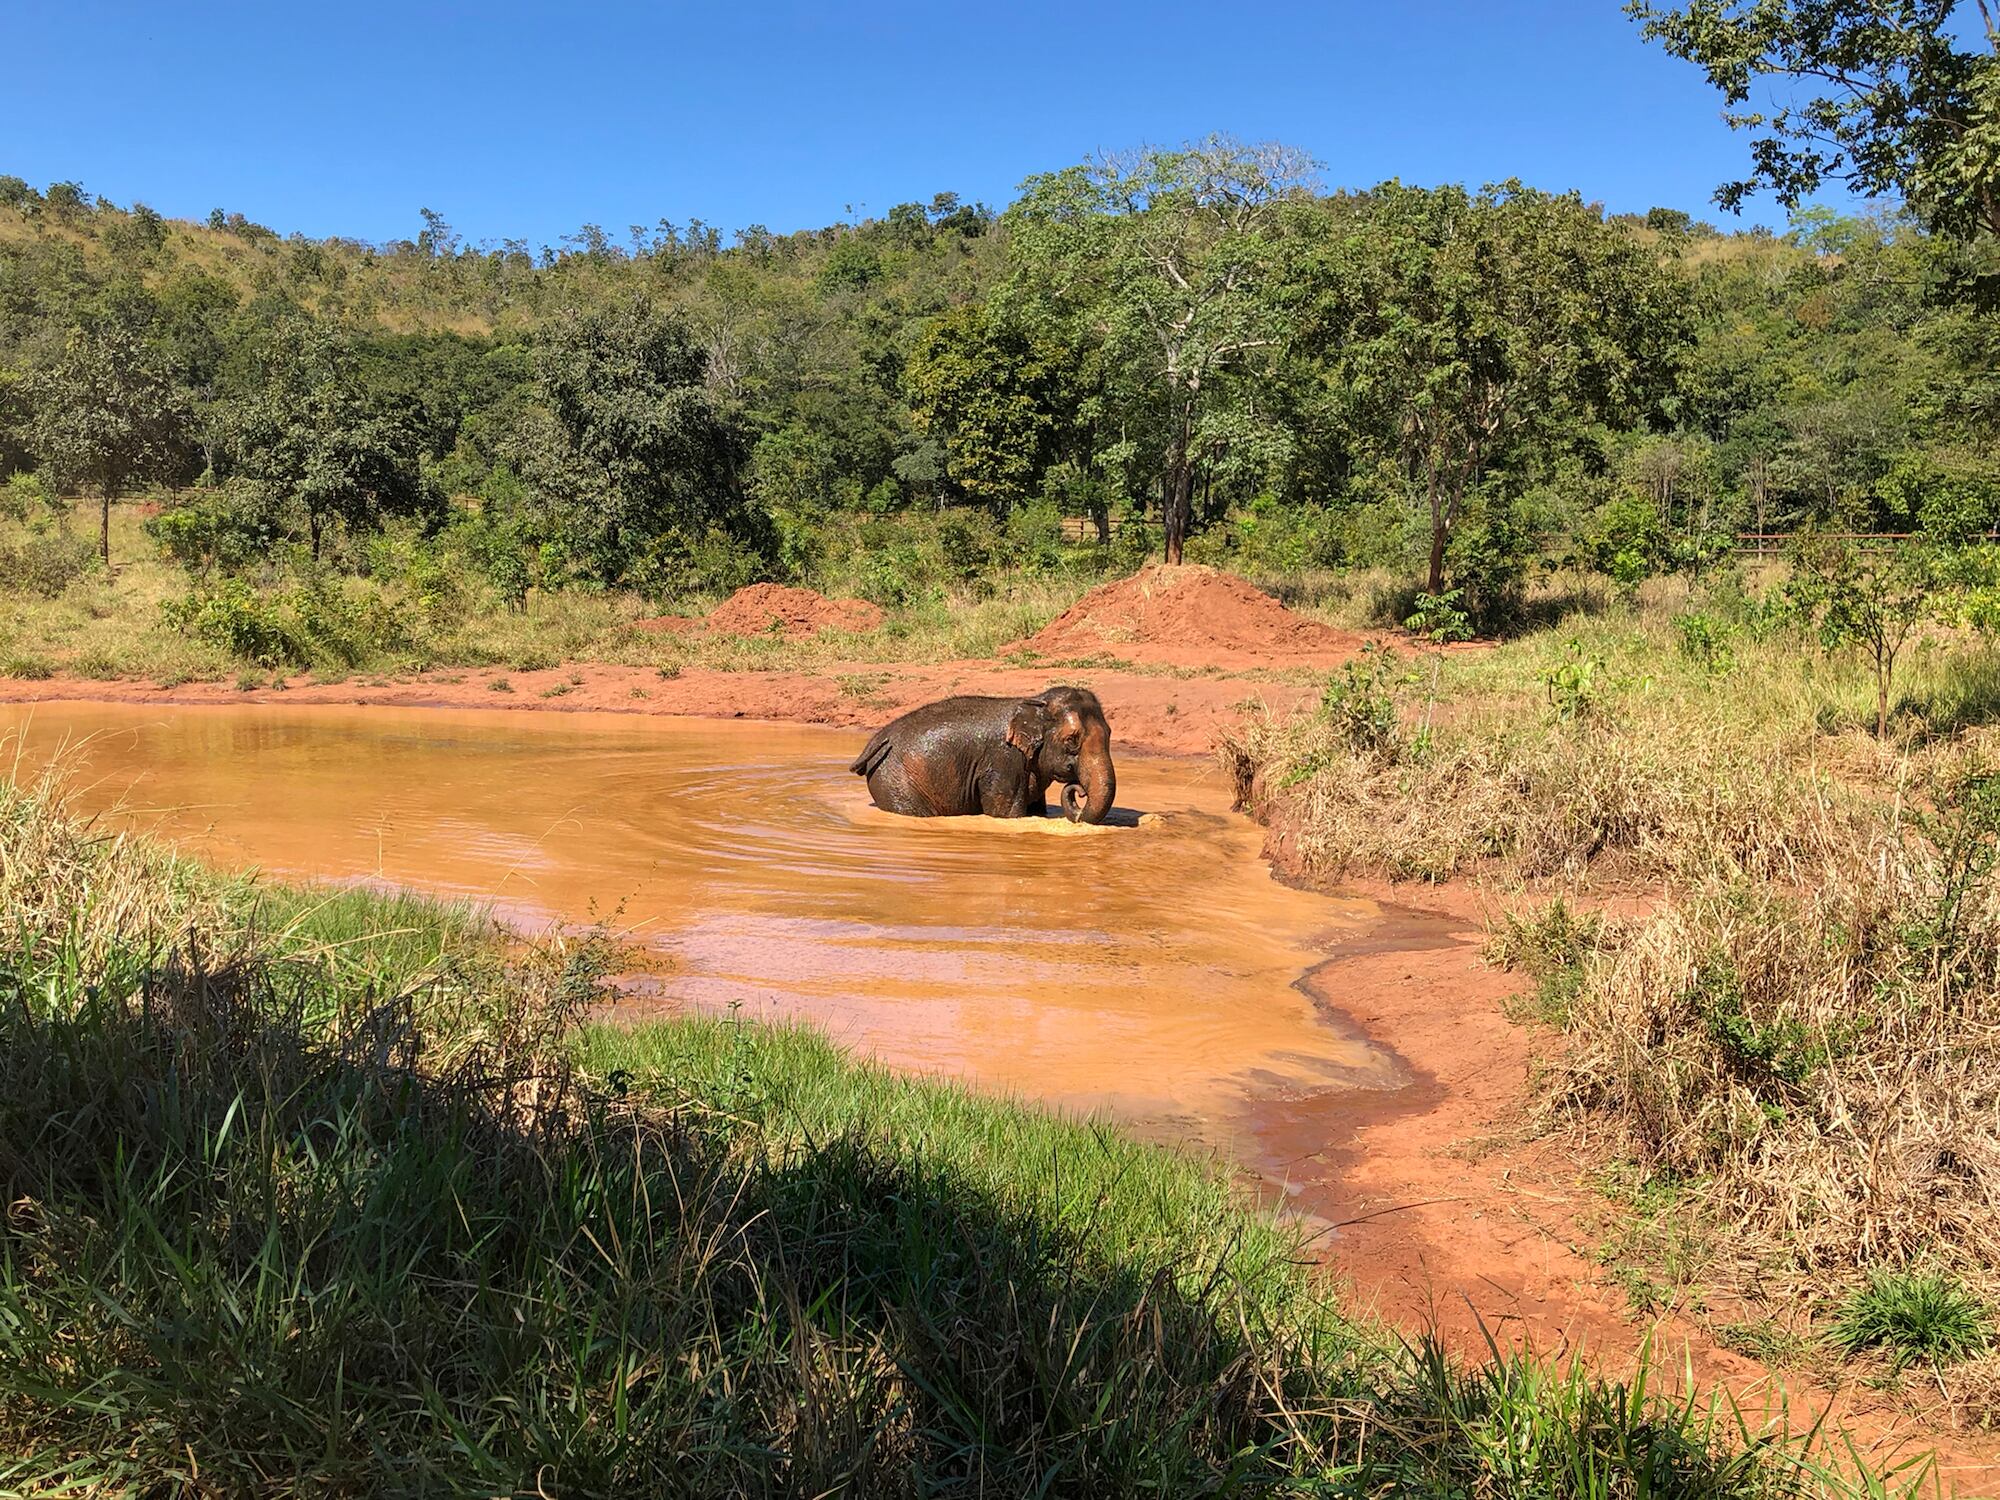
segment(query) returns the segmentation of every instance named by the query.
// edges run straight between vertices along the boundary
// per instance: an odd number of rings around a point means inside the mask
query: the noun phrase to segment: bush
[[[225,577],[162,605],[164,616],[171,627],[259,667],[355,668],[379,653],[407,652],[421,647],[425,635],[412,606],[404,606],[367,581],[344,581],[325,571],[305,569],[286,587],[260,588],[239,577]]]
[[[47,598],[60,597],[70,585],[91,572],[99,564],[96,550],[90,543],[61,529],[49,528],[31,534],[17,546],[0,546],[0,575],[12,587]]]
[[[1285,502],[1268,492],[1259,495],[1220,525],[1209,528],[1189,540],[1188,560],[1226,567],[1248,575],[1283,575],[1337,566],[1342,560],[1342,539],[1334,514],[1314,506]]]
[[[161,606],[168,624],[182,633],[206,642],[235,657],[269,668],[311,665],[311,656],[294,625],[273,600],[244,580],[228,577],[210,589],[193,591],[179,600],[168,600]]]
[[[702,594],[725,594],[768,576],[769,563],[762,553],[747,540],[715,526],[696,535],[674,530],[653,538],[639,558],[626,569],[623,582],[629,587],[655,602]]]
[[[57,507],[57,499],[46,483],[36,474],[22,471],[11,474],[4,487],[0,487],[0,517],[19,522],[26,522],[46,516]]]
[[[1049,573],[1061,569],[1066,558],[1060,509],[1052,499],[1043,497],[1014,508],[1005,519],[1005,561],[1029,573]]]
[[[267,557],[283,538],[283,527],[275,510],[256,488],[233,481],[218,489],[199,491],[150,519],[145,527],[167,556],[194,572],[205,573],[215,569],[236,570]]]

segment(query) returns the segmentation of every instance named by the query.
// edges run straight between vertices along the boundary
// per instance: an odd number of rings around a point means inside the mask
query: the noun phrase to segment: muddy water
[[[1099,829],[1053,820],[907,820],[876,811],[846,766],[865,735],[808,726],[378,707],[150,707],[47,704],[0,708],[0,732],[19,731],[35,759],[66,742],[84,744],[83,805],[162,831],[212,860],[294,876],[384,883],[482,899],[519,923],[604,921],[669,958],[633,1005],[808,1019],[844,1043],[905,1070],[942,1073],[1044,1101],[1208,1136],[1255,1099],[1293,1098],[1397,1082],[1393,1061],[1346,1033],[1295,985],[1330,939],[1363,933],[1381,915],[1372,904],[1297,893],[1270,878],[1254,827],[1229,812],[1227,791],[1209,763],[1119,756],[1119,810]]]

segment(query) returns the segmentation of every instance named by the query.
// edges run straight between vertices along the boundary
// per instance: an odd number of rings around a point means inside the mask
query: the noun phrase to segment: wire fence
[[[1131,515],[1108,518],[1101,533],[1098,521],[1088,516],[1070,516],[1061,519],[1061,535],[1065,541],[1081,544],[1114,538],[1129,527],[1147,525],[1146,520]],[[1734,535],[1732,548],[1737,554],[1754,557],[1777,556],[1787,552],[1799,532],[1741,532]],[[1922,533],[1904,532],[1844,533],[1836,532],[1818,532],[1822,539],[1849,543],[1863,550],[1890,549],[1921,537]],[[1982,538],[1989,542],[2000,542],[2000,531],[1987,531]]]

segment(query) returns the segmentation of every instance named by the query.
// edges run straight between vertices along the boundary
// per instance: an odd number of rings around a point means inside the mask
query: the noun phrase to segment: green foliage
[[[1733,627],[1709,614],[1698,611],[1689,611],[1675,616],[1672,622],[1681,654],[1699,663],[1705,672],[1714,677],[1725,676],[1735,668],[1735,655],[1731,642],[1736,631]]]
[[[9,476],[4,486],[0,486],[0,517],[17,522],[25,522],[49,516],[54,510],[57,498],[39,475],[27,472],[16,472]]]
[[[1418,592],[1413,611],[1403,622],[1405,628],[1436,645],[1473,639],[1473,632],[1470,616],[1460,606],[1464,590],[1452,589],[1440,594]]]
[[[1002,516],[1037,491],[1053,449],[1057,416],[1059,369],[1053,350],[1035,348],[1025,335],[974,303],[951,308],[925,324],[905,372],[914,426],[943,446],[948,479],[962,494]]]
[[[45,598],[56,598],[97,566],[96,551],[88,543],[62,529],[45,526],[28,534],[18,545],[0,544],[0,575],[12,586]]]
[[[1926,541],[1864,550],[1851,542],[1807,534],[1795,547],[1793,575],[1784,588],[1786,600],[1799,617],[1813,625],[1822,648],[1830,652],[1851,648],[1860,650],[1872,665],[1877,689],[1876,733],[1887,735],[1894,672],[1900,655],[1921,627],[1941,618],[1955,604],[1955,577],[1948,557]]]
[[[670,536],[691,552],[712,527],[748,539],[756,530],[737,479],[743,444],[735,424],[717,407],[705,384],[707,358],[680,311],[660,309],[645,297],[633,297],[608,308],[568,309],[543,330],[536,347],[536,390],[544,412],[528,426],[521,453],[532,524],[541,535],[558,541],[571,564],[585,578],[615,582],[648,548]]]
[[[1231,439],[1261,442],[1269,425],[1268,411],[1242,399],[1288,327],[1282,292],[1290,207],[1308,196],[1317,168],[1304,154],[1276,144],[1253,146],[1214,136],[1187,148],[1098,157],[1062,171],[1030,177],[1005,219],[1014,267],[1007,298],[1023,320],[1048,331],[1052,341],[1088,348],[1105,375],[1103,400],[1146,453],[1149,471],[1130,486],[1141,493],[1157,484],[1162,499],[1166,561],[1179,563],[1193,518],[1194,475],[1204,459],[1215,461]],[[1230,377],[1245,377],[1233,405]]]
[[[1594,716],[1602,708],[1607,687],[1612,685],[1604,657],[1590,650],[1580,641],[1572,639],[1565,643],[1561,659],[1541,673],[1550,708],[1558,722],[1570,722]]]
[[[1399,694],[1412,680],[1394,651],[1370,641],[1330,679],[1321,696],[1320,715],[1333,729],[1338,742],[1350,749],[1378,755],[1392,753],[1400,738]]]
[[[2000,525],[2000,469],[1981,455],[1939,451],[1903,453],[1875,487],[1886,515],[1904,528],[1920,530],[1928,538],[1948,546],[1961,546],[1980,540]]]
[[[1526,969],[1537,981],[1533,1015],[1542,1023],[1559,1028],[1567,1025],[1584,981],[1585,966],[1596,951],[1603,932],[1603,921],[1596,913],[1582,912],[1558,897],[1536,912],[1507,912],[1503,929],[1492,944],[1492,956],[1507,967]]]
[[[438,516],[442,501],[421,470],[419,436],[402,415],[371,396],[357,381],[353,351],[323,330],[308,328],[283,332],[270,351],[258,396],[242,404],[235,417],[243,474],[258,488],[268,512],[300,522],[315,560],[336,522],[357,534],[374,530],[387,516]]]
[[[1553,198],[1513,182],[1475,195],[1460,188],[1414,189],[1391,182],[1376,188],[1352,224],[1314,248],[1324,263],[1307,315],[1307,344],[1318,364],[1328,415],[1362,433],[1366,458],[1397,470],[1430,521],[1427,591],[1445,588],[1447,549],[1487,475],[1598,423],[1628,423],[1653,413],[1672,386],[1679,353],[1691,335],[1673,279],[1652,257],[1572,195]],[[1509,549],[1497,533],[1469,561],[1498,563]],[[1488,529],[1497,531],[1501,510],[1488,507]]]
[[[282,582],[258,585],[243,577],[224,575],[201,582],[185,596],[162,603],[163,619],[172,628],[236,658],[267,668],[313,668],[346,671],[387,653],[423,665],[424,647],[433,630],[455,624],[462,606],[455,581],[445,581],[427,601],[420,591],[424,576],[443,577],[423,561],[404,562],[419,583],[415,598],[403,589],[392,593],[374,580],[347,579],[299,557]]]
[[[54,361],[30,373],[22,388],[29,411],[28,434],[30,445],[58,484],[94,488],[102,502],[101,552],[109,563],[109,507],[131,485],[167,470],[180,440],[185,398],[156,352],[128,325],[108,321],[100,325],[72,327]]]
[[[268,668],[310,665],[310,656],[294,625],[272,599],[243,579],[226,577],[210,588],[191,592],[182,599],[169,601],[162,608],[167,623],[183,633],[211,644],[231,655]]]
[[[1722,956],[1712,955],[1695,971],[1693,1001],[1723,1062],[1752,1087],[1762,1085],[1765,1094],[1804,1087],[1825,1064],[1838,1042],[1831,1034],[1820,1032],[1793,1016],[1752,1016],[1738,973]]]
[[[1970,49],[1975,28],[1958,26],[1958,7],[1948,4],[1881,5],[1873,0],[1778,0],[1741,6],[1701,0],[1683,6],[1628,0],[1627,12],[1643,22],[1646,37],[1702,68],[1726,101],[1731,125],[1754,132],[1751,175],[1718,188],[1716,201],[1735,210],[1754,192],[1770,190],[1787,209],[1798,209],[1826,183],[1841,182],[1862,197],[1905,197],[1939,229],[1958,236],[2000,232],[2000,92],[2000,78],[1987,51]],[[1780,90],[1778,107],[1765,105],[1763,79],[1803,83],[1803,89]]]
[[[250,482],[233,482],[223,487],[193,491],[148,520],[146,528],[165,554],[194,572],[203,573],[219,568],[231,571],[267,557],[285,536],[285,529],[267,491]]]
[[[968,541],[942,562],[928,540],[873,565],[873,595],[925,603],[942,580],[1022,566],[1040,575],[1132,568],[1155,548],[1267,577],[1341,566],[1389,566],[1458,603],[1482,632],[1513,628],[1539,561],[1589,569],[1625,586],[1714,564],[1737,529],[1912,528],[1957,547],[1996,516],[2000,339],[1984,249],[1925,233],[1898,215],[1801,214],[1791,235],[1720,234],[1673,208],[1622,217],[1512,184],[1484,192],[1400,185],[1324,196],[1298,152],[1219,140],[1103,158],[1035,178],[1001,224],[978,207],[899,205],[886,217],[789,235],[663,224],[621,247],[592,225],[540,259],[518,244],[475,250],[432,219],[401,245],[286,239],[225,211],[207,228],[97,204],[72,183],[47,200],[22,182],[0,226],[0,470],[44,468],[63,489],[199,484],[226,499],[161,521],[155,537],[195,571],[249,567],[272,539],[304,538],[340,567],[363,566],[370,536],[408,520],[457,529],[446,500],[470,501],[519,546],[453,545],[499,596],[629,585],[657,602],[767,577],[862,579],[856,517],[980,510],[1010,529],[1004,546]],[[87,476],[81,413],[127,411],[128,458]],[[1055,536],[1042,506],[1119,531],[1089,559]],[[1973,591],[1974,620],[2000,618],[1999,590]],[[1842,18],[1852,7],[1761,7],[1760,12]]]
[[[1975,1294],[1947,1273],[1917,1269],[1878,1268],[1842,1304],[1831,1334],[1833,1344],[1851,1354],[1879,1348],[1887,1353],[1898,1370],[1920,1360],[1935,1365],[1949,1364],[1983,1352],[1990,1346],[1993,1332],[1992,1312]]]
[[[1580,541],[1582,561],[1621,586],[1631,587],[1666,570],[1672,542],[1651,499],[1623,495],[1606,502],[1591,513]]]

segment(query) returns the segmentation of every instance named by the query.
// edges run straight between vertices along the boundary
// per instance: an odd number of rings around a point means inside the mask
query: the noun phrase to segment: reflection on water
[[[0,730],[24,729],[32,754],[88,737],[85,803],[160,829],[214,860],[296,875],[379,881],[486,899],[515,921],[605,921],[673,958],[644,1004],[808,1018],[845,1043],[904,1069],[944,1072],[1051,1102],[1197,1126],[1227,1114],[1249,1094],[1296,1094],[1346,1082],[1388,1082],[1387,1060],[1329,1025],[1294,985],[1328,934],[1370,921],[1376,908],[1293,891],[1274,881],[1258,857],[1258,831],[1227,811],[1227,791],[1208,764],[1119,756],[1120,816],[1098,829],[1061,821],[910,820],[879,812],[846,767],[863,735],[810,727],[593,715],[248,705],[238,708],[44,705],[0,708]]]

